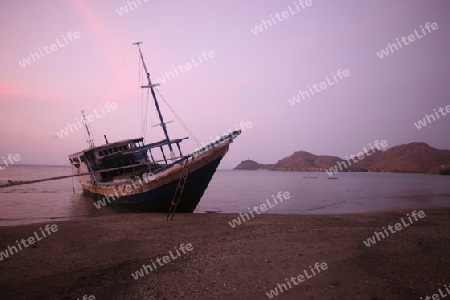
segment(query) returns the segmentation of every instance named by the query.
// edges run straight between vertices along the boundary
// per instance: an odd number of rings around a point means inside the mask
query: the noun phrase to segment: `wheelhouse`
[[[155,173],[165,168],[170,166],[184,158],[179,144],[186,138],[173,140],[169,142],[165,140],[158,142],[144,145],[143,138],[130,139],[95,147],[69,155],[69,159],[75,174],[85,173],[89,173],[91,182],[102,182],[121,181],[135,178],[145,173]],[[177,145],[178,151],[178,155],[171,151],[167,154],[166,151],[171,149],[173,144]]]

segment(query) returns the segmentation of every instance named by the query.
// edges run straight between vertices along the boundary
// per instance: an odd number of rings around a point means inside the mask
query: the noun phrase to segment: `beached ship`
[[[88,138],[89,148],[85,150],[69,155],[73,173],[78,179],[85,193],[91,195],[102,203],[96,202],[96,206],[110,203],[143,206],[149,211],[160,212],[165,212],[173,215],[176,212],[194,212],[221,160],[227,152],[230,144],[241,132],[240,130],[234,131],[209,144],[204,146],[189,154],[183,154],[180,145],[188,137],[177,139],[170,139],[166,125],[155,92],[155,88],[158,84],[152,84],[140,47],[140,43],[135,43],[138,48],[140,57],[148,84],[141,87],[150,89],[153,100],[165,138],[161,141],[145,144],[143,137],[108,143],[105,135],[105,145],[96,146],[92,140],[87,122],[84,123]],[[175,145],[178,155],[174,152]]]

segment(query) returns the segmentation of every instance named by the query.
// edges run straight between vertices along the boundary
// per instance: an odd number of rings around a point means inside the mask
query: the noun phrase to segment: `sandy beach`
[[[178,214],[172,222],[167,222],[164,214],[129,214],[0,228],[0,251],[6,251],[9,246],[17,246],[16,240],[27,239],[46,225],[57,224],[58,230],[0,262],[0,299],[81,299],[85,295],[92,295],[99,299],[270,299],[266,293],[284,283],[288,288],[273,299],[419,299],[431,296],[446,284],[450,286],[450,208],[409,208],[360,214],[330,215],[258,215],[233,229],[228,223],[239,214]],[[423,210],[426,216],[368,247],[363,242],[385,227],[398,223],[414,210]],[[137,280],[131,275],[152,262],[158,267]],[[328,268],[313,275],[311,269],[317,263],[326,263]],[[191,244],[193,249],[184,253],[179,249],[182,244]],[[306,276],[302,283],[293,279],[302,274]],[[162,264],[156,265],[158,257],[162,261],[165,256],[170,256]]]

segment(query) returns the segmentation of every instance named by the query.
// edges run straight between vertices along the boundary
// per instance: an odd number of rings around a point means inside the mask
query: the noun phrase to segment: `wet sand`
[[[332,215],[259,215],[234,229],[228,223],[238,214],[178,214],[171,223],[165,220],[165,214],[124,214],[95,218],[0,228],[0,251],[16,244],[16,240],[30,237],[46,224],[57,224],[58,231],[16,254],[0,261],[0,299],[80,299],[85,295],[93,295],[98,299],[270,299],[265,293],[294,276],[311,272],[309,266],[325,262],[329,268],[288,289],[273,299],[418,299],[435,293],[446,284],[450,285],[450,208],[424,208],[425,217],[369,247],[362,242],[384,227],[393,225],[412,212],[413,208],[360,214]],[[143,266],[176,251],[183,244],[191,243],[194,249],[163,265],[136,281],[131,275]]]

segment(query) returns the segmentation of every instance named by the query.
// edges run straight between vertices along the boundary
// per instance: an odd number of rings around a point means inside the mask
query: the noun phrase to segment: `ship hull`
[[[126,207],[148,212],[168,212],[174,197],[174,195],[182,173],[184,169],[188,168],[189,174],[186,180],[183,192],[176,210],[177,213],[190,213],[194,212],[207,187],[222,159],[228,150],[230,141],[227,141],[206,152],[172,167],[151,177],[150,181],[133,184],[126,184],[102,185],[92,184],[88,182],[80,182],[86,194],[90,195],[98,201],[94,203],[97,208],[108,205],[112,207],[118,205],[122,208]],[[98,200],[103,201],[100,204]]]

